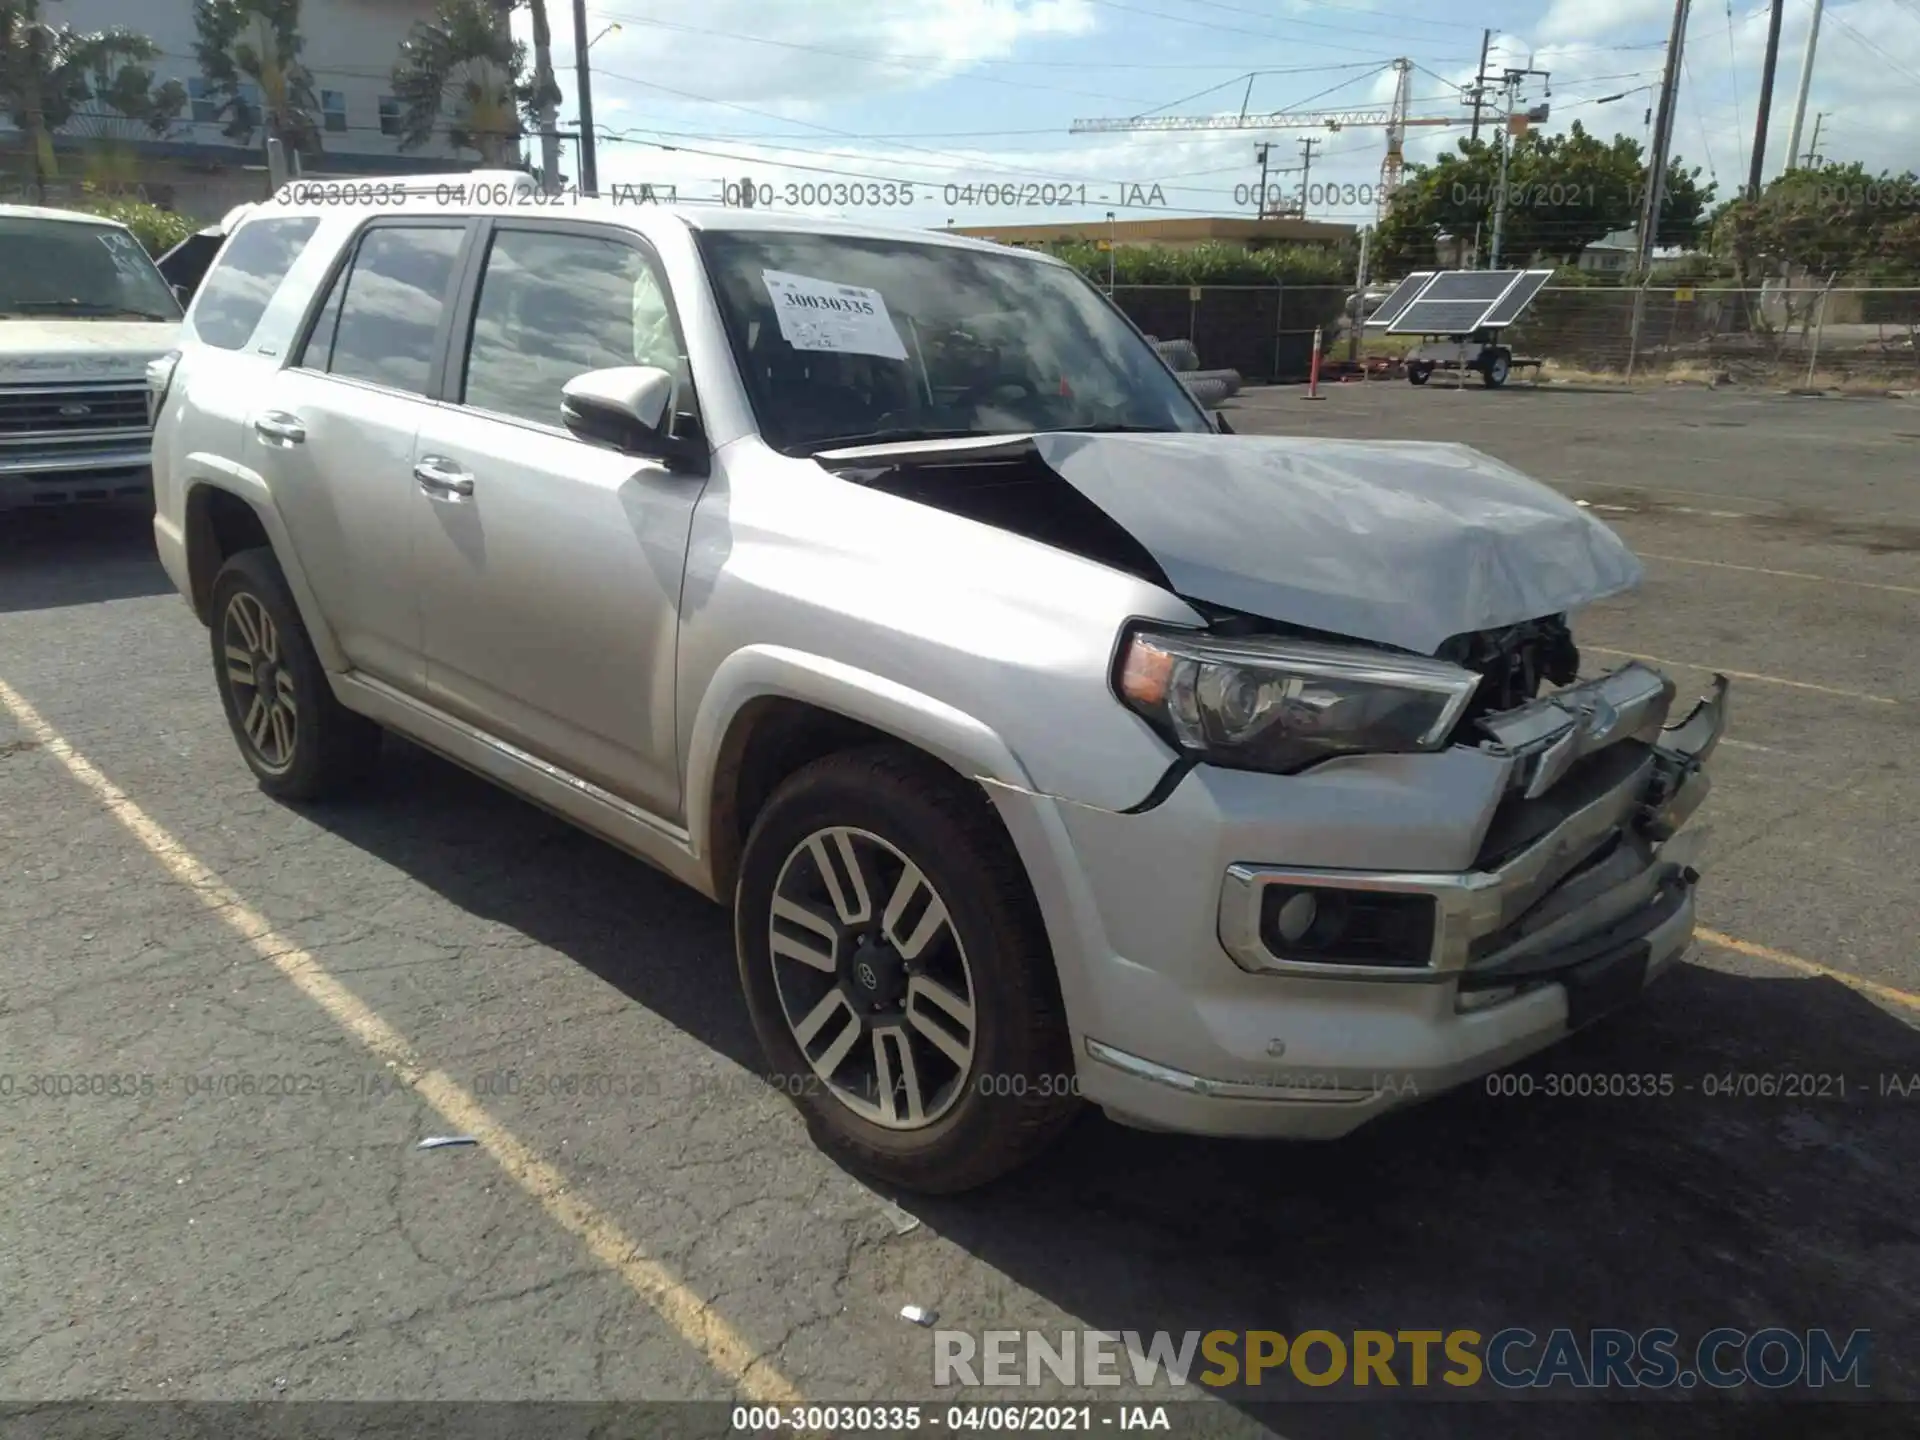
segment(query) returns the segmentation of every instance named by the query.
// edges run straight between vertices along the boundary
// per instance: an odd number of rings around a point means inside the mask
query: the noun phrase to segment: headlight
[[[1442,748],[1481,680],[1478,674],[1447,662],[1378,650],[1267,638],[1226,639],[1190,632],[1139,630],[1127,637],[1115,683],[1123,701],[1183,750],[1221,766],[1285,773],[1334,755],[1362,752],[1409,752]]]

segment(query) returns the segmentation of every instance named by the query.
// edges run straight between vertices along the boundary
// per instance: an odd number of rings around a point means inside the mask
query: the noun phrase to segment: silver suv
[[[368,207],[293,201],[260,207],[233,234],[197,296],[162,400],[155,455],[160,555],[210,633],[215,680],[242,755],[270,794],[306,801],[363,776],[388,728],[493,779],[732,907],[739,974],[770,1072],[833,1151],[899,1185],[952,1191],[983,1183],[1037,1152],[1089,1101],[1131,1125],[1224,1135],[1339,1136],[1390,1107],[1506,1065],[1629,1001],[1690,946],[1698,856],[1678,829],[1703,796],[1726,685],[1669,728],[1673,684],[1638,662],[1582,681],[1567,612],[1636,584],[1640,567],[1609,529],[1556,493],[1466,447],[1225,435],[1102,293],[1050,258],[955,237],[753,212],[542,203],[489,180]]]

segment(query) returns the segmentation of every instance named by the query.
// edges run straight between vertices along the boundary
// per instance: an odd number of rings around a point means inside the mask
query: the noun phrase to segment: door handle
[[[263,440],[284,446],[302,444],[306,438],[306,431],[303,421],[297,416],[283,411],[267,411],[255,419],[254,426],[257,433]]]
[[[413,473],[421,489],[434,499],[457,499],[471,496],[474,492],[474,477],[454,462],[443,457],[427,456],[414,466]]]

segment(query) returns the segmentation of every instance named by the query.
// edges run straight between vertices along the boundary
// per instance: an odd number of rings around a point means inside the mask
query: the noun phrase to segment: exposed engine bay
[[[1015,445],[1012,453],[985,458],[918,458],[842,471],[849,479],[1092,559],[1177,593],[1208,617],[1210,630],[1225,635],[1279,635],[1350,643],[1356,638],[1222,606],[1204,596],[1183,592],[1149,546],[1043,461],[1035,449]],[[1564,612],[1449,636],[1433,654],[1485,677],[1455,730],[1456,739],[1474,738],[1481,718],[1513,709],[1537,698],[1544,687],[1573,684],[1581,661]]]

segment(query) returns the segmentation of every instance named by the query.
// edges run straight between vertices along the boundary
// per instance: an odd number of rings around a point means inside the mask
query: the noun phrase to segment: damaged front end
[[[1501,709],[1464,717],[1452,743],[1500,764],[1503,792],[1488,815],[1473,864],[1460,873],[1430,874],[1239,865],[1230,868],[1222,893],[1220,939],[1242,968],[1257,972],[1400,981],[1454,981],[1460,1011],[1488,1009],[1550,982],[1566,987],[1569,1026],[1576,1028],[1634,997],[1651,976],[1681,956],[1690,941],[1705,831],[1680,831],[1708,793],[1707,764],[1727,726],[1729,685],[1723,675],[1682,720],[1668,724],[1676,689],[1668,677],[1634,660],[1607,674]],[[1404,942],[1396,949],[1376,949],[1365,965],[1328,950],[1314,925],[1328,914],[1393,917]]]

